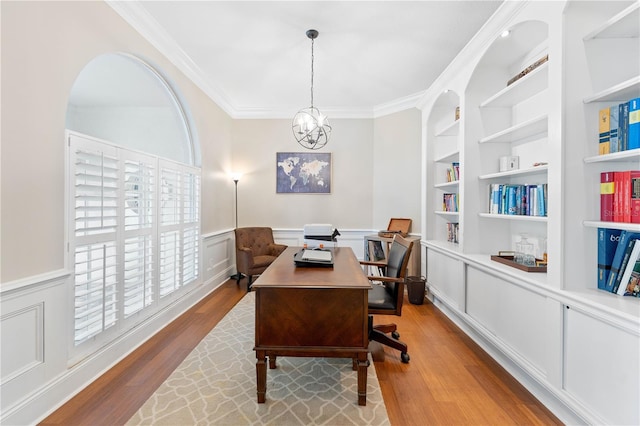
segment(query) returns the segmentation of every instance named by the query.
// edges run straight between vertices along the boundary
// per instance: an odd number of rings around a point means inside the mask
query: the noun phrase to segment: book
[[[619,287],[622,277],[627,265],[634,247],[638,240],[634,238],[628,240],[625,248],[624,249],[624,253],[620,265],[618,269],[617,274],[612,287],[611,292],[616,293]]]
[[[602,172],[600,182],[600,221],[614,221],[613,216],[615,184],[614,183],[614,172]]]
[[[377,262],[380,261],[385,261],[386,257],[382,245],[382,241],[369,240],[368,245],[369,243],[369,260]]]
[[[619,108],[616,106],[611,106],[609,109],[609,119],[610,131],[609,135],[610,143],[610,153],[614,153],[620,151],[619,144]]]
[[[618,201],[621,203],[619,207],[619,222],[630,223],[631,219],[631,182],[630,171],[619,171],[621,172],[616,172],[617,176],[619,173],[620,188],[616,188],[616,193],[619,193]]]
[[[634,240],[640,238],[640,233],[636,233],[628,231],[623,230],[620,235],[618,244],[612,261],[611,266],[610,272],[606,283],[605,290],[612,292],[618,273],[621,268],[622,261],[624,257],[629,241]]]
[[[627,149],[630,150],[640,148],[640,98],[636,98],[629,101],[628,126],[628,145]]]
[[[640,223],[640,170],[631,170],[630,173],[630,223]]]
[[[619,295],[624,295],[627,291],[631,278],[631,274],[635,271],[640,273],[640,240],[635,240],[634,244],[623,273],[617,285],[618,285],[616,292]],[[633,293],[633,287],[630,292]]]
[[[619,123],[618,140],[619,150],[623,151],[628,149],[628,123],[629,115],[628,117],[629,109],[629,102],[626,102],[619,104]]]
[[[620,238],[621,230],[602,228],[598,228],[598,289],[605,290],[608,277],[610,272],[613,259]]]
[[[604,108],[599,110],[599,155],[610,154],[610,129],[609,114],[610,108]]]

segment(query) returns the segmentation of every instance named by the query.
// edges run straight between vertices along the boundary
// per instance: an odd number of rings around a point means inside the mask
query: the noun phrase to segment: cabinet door
[[[427,248],[426,252],[427,260],[427,276],[430,290],[433,295],[440,299],[452,308],[459,310],[464,310],[463,263],[461,260],[448,256],[440,252]]]
[[[640,341],[637,330],[633,332],[617,327],[585,314],[574,308],[566,308],[564,319],[565,326],[564,333],[565,362],[564,389],[587,409],[593,411],[592,415],[608,424],[640,424],[640,411],[638,401],[640,393],[639,377]]]

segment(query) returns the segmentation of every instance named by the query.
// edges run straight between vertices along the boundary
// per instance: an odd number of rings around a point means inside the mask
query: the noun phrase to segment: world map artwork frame
[[[332,183],[332,153],[316,152],[276,152],[276,193],[291,194],[330,194]]]

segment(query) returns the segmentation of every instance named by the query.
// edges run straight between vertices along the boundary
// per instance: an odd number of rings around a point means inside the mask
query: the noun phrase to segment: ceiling
[[[442,72],[500,5],[502,1],[388,1],[157,1],[107,2],[177,65],[219,105],[234,118],[291,117],[301,108],[310,106],[311,62],[311,42],[304,33],[311,28],[320,31],[314,45],[314,105],[330,117],[372,117],[383,111],[415,106],[420,96]]]

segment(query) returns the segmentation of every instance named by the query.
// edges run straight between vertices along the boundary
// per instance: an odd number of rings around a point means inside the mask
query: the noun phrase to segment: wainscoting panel
[[[5,383],[43,363],[44,357],[44,321],[44,303],[40,302],[15,311],[6,313],[5,309],[1,310],[5,313],[0,318],[0,328],[2,332],[0,336],[0,383]]]

